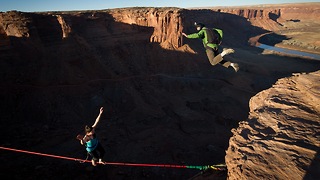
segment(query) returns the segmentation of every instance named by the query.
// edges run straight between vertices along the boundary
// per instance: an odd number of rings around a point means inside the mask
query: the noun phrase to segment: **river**
[[[309,53],[293,50],[291,50],[283,48],[276,47],[263,44],[258,45],[260,46],[256,46],[262,49],[276,51],[276,52],[280,52],[286,54],[294,55],[299,56],[311,58],[316,60],[320,60],[320,55],[316,54]]]

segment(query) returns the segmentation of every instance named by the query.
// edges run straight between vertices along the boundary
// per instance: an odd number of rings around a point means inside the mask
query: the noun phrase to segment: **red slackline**
[[[216,170],[220,170],[222,171],[226,170],[226,165],[224,164],[213,165],[201,166],[191,166],[183,165],[163,164],[149,164],[135,163],[115,162],[105,162],[102,164],[106,165],[110,165],[129,166],[150,167],[154,167],[173,168],[187,168],[194,169],[205,170],[209,168]],[[45,156],[55,158],[64,159],[68,160],[77,161],[81,163],[90,162],[92,161],[85,159],[87,160],[77,158],[73,158],[69,157],[55,155],[42,153],[35,152],[23,150],[16,149],[4,147],[0,146],[0,149],[11,151],[19,152],[24,153],[37,155],[41,156]]]
[[[129,166],[134,166],[151,167],[158,167],[175,168],[188,168],[188,166],[183,165],[179,165],[161,164],[149,164],[133,163],[115,162],[106,162],[103,164],[112,165]],[[24,153],[37,155],[41,156],[45,156],[55,158],[65,159],[68,160],[77,161],[82,163],[87,162],[91,162],[90,160],[86,160],[75,158],[68,157],[62,156],[53,155],[49,154],[35,152],[23,150],[15,149],[11,148],[3,147],[0,146],[0,149],[11,151],[19,152]]]

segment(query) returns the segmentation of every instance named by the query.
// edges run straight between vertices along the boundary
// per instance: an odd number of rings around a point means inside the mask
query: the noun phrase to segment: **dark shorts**
[[[104,149],[100,143],[99,142],[97,146],[93,151],[87,153],[89,153],[92,157],[92,158],[94,161],[98,161],[99,159],[103,159],[104,153],[105,155],[105,151]]]

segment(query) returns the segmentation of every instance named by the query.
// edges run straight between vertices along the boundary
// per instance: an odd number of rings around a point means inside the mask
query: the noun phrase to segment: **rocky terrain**
[[[320,96],[319,92],[320,84],[320,71],[307,74],[296,74],[292,77],[278,80],[275,85],[269,89],[262,91],[249,100],[250,112],[248,120],[240,122],[238,128],[233,130],[233,136],[230,140],[230,144],[227,152],[226,161],[228,168],[228,179],[316,179],[320,176],[319,169],[320,165],[319,160],[320,133],[319,129],[320,125]]]
[[[194,9],[164,8],[133,8],[90,11],[28,13],[13,11],[0,13],[0,97],[2,137],[0,141],[1,146],[71,157],[86,158],[85,150],[74,137],[83,131],[84,125],[93,123],[101,106],[106,108],[96,132],[107,152],[105,160],[111,162],[153,163],[162,164],[207,165],[226,163],[229,171],[195,176],[200,170],[188,169],[150,168],[108,166],[92,167],[88,164],[3,151],[0,160],[3,165],[0,175],[12,179],[58,179],[93,179],[211,179],[256,178],[287,179],[296,173],[298,179],[317,177],[319,141],[319,73],[320,61],[277,54],[267,54],[252,45],[262,43],[319,53],[319,3],[312,4],[254,7]],[[237,52],[226,58],[240,64],[240,71],[236,73],[231,69],[210,65],[200,41],[182,38],[181,32],[194,33],[194,21],[225,30],[222,47],[233,47]],[[291,168],[285,169],[282,164],[289,164]],[[303,38],[302,33],[314,38]],[[285,176],[282,172],[292,173]]]

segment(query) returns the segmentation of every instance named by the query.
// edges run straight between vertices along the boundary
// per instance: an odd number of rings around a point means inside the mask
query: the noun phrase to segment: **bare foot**
[[[107,163],[101,159],[99,159],[99,163],[105,165]]]
[[[92,164],[93,166],[97,166],[97,165],[95,160],[92,160]]]

